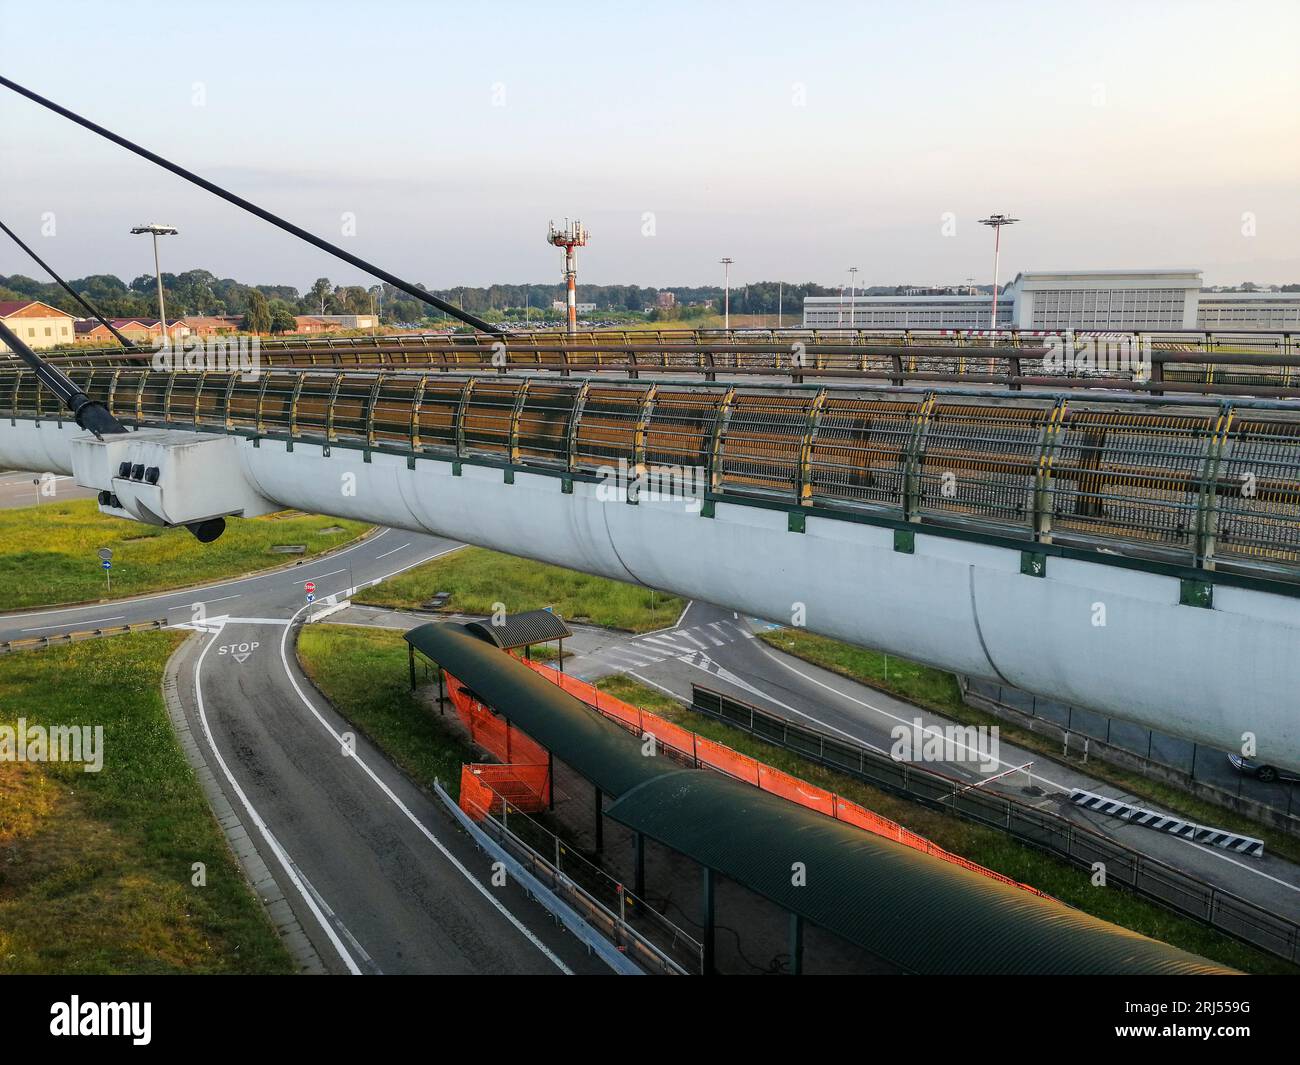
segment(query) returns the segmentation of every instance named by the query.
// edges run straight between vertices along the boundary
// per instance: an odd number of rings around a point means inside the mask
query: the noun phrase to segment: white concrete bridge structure
[[[1264,401],[1183,401],[996,393],[531,378],[505,375],[279,369],[258,376],[107,368],[71,371],[88,395],[106,403],[132,433],[99,441],[70,423],[29,371],[0,371],[0,463],[76,475],[112,514],[175,525],[287,507],[421,531],[715,603],[963,674],[987,678],[1232,752],[1253,738],[1259,760],[1300,770],[1300,410]],[[670,498],[658,498],[645,474],[666,476]]]

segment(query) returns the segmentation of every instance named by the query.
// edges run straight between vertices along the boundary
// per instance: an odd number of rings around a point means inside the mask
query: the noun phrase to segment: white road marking
[[[283,568],[230,581],[218,580],[190,589],[196,595],[209,588],[226,588],[287,575],[290,570]],[[47,610],[22,612],[10,615],[0,615],[0,622],[29,619],[86,610],[95,604],[82,604],[78,606],[72,606]],[[371,545],[392,531],[391,527],[384,529],[363,541],[329,554],[321,560],[332,560],[359,549]],[[117,605],[128,606],[176,596],[184,590],[171,590],[128,599],[116,600]]]
[[[120,615],[107,618],[76,623],[84,626],[88,628],[100,625],[107,621],[124,620],[126,615]],[[34,632],[67,627],[66,624],[53,625],[22,629],[21,632]]]
[[[234,777],[216,745],[207,720],[202,694],[201,669],[205,658],[220,632],[218,627],[199,655],[194,671],[196,707],[203,733],[216,761],[234,792],[265,840],[304,902],[312,912],[351,974],[360,975],[362,970],[344,945],[318,902],[319,894],[306,886],[305,881],[288,855],[266,824]]]
[[[348,756],[368,776],[384,794],[440,852],[458,872],[522,934],[559,969],[566,975],[573,975],[572,970],[530,929],[526,926],[453,855],[450,850],[415,815],[374,771],[355,753]],[[286,627],[280,646],[282,664],[286,677],[304,705],[341,748],[344,746],[342,736],[336,732],[302,690],[290,668],[287,657],[287,639],[291,628]],[[307,608],[305,604],[296,610],[289,620],[290,624]]]
[[[172,604],[168,604],[166,608],[168,610],[181,607],[191,607],[197,604],[207,605],[232,599],[241,597],[239,593],[212,599],[200,600],[183,600]]]
[[[375,561],[377,561],[387,557],[412,545],[408,542],[383,554],[376,556]]]
[[[298,584],[304,584],[316,581],[332,575],[348,572],[347,567],[322,574],[309,576],[294,583]]]
[[[774,662],[810,682],[848,700],[890,719],[911,727],[912,722],[893,714],[824,683],[781,660],[771,653],[760,641],[756,647]],[[1300,886],[1285,881],[1236,860],[1218,850],[1178,837],[1169,837],[1195,848],[1203,853],[1237,866],[1253,874],[1300,893]],[[1070,788],[1045,776],[1029,771],[1031,780],[1035,777],[1060,791],[1068,792]],[[933,727],[923,727],[921,731],[932,734],[939,734]],[[1013,763],[995,759],[1000,766],[1013,767]],[[828,724],[810,718],[826,728],[834,728]],[[854,737],[855,742],[862,743],[862,739]]]

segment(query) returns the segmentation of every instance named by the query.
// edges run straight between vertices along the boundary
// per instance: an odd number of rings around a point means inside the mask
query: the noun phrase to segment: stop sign
[[[305,589],[306,593],[310,594],[314,592],[316,588],[315,582],[311,581],[307,581],[305,584]]]

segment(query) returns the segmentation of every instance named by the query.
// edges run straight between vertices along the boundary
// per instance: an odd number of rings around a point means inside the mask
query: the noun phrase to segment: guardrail
[[[157,619],[152,621],[135,623],[118,626],[107,626],[5,641],[0,641],[0,655],[14,653],[27,650],[38,650],[75,643],[98,638],[147,631],[157,631],[167,627],[167,619]]]
[[[585,933],[583,939],[618,969],[618,958],[609,958],[610,951],[646,971],[663,975],[699,975],[703,967],[703,946],[600,869],[574,853],[566,844],[500,795],[501,818],[478,806],[479,818],[472,818],[435,782],[435,790],[456,819],[482,847],[494,847],[517,867],[511,872],[519,878],[521,873],[534,880],[532,887],[548,910],[559,917],[560,906],[554,906],[555,900],[577,912],[587,931],[601,936],[599,946]],[[521,826],[554,854],[554,861],[547,860],[534,845],[517,834]],[[564,855],[569,856],[569,870],[562,869]],[[601,894],[611,901],[609,906],[596,895]]]
[[[913,529],[979,537],[1041,555],[1068,549],[1105,563],[1122,556],[1176,567],[1182,576],[1209,581],[1228,571],[1268,580],[1300,581],[1300,411],[1258,401],[1174,405],[1168,402],[929,391],[751,387],[354,372],[175,373],[122,369],[71,369],[69,376],[127,425],[203,429],[383,452],[499,467],[601,483],[650,478],[698,499],[707,518],[717,501],[787,510],[792,531],[803,531],[807,514],[893,526],[904,541]],[[0,370],[0,416],[63,420],[59,402],[29,371]]]
[[[1032,387],[1123,389],[1146,393],[1239,394],[1278,397],[1300,397],[1300,353],[1289,334],[1278,335],[1277,344],[1195,346],[1141,335],[1000,337],[982,341],[965,336],[908,336],[905,342],[866,335],[845,337],[814,331],[741,335],[720,339],[704,334],[689,339],[645,333],[550,335],[369,337],[299,343],[259,341],[258,362],[262,368],[304,367],[438,370],[442,371],[555,373],[562,376],[614,373],[636,379],[644,375],[698,375],[709,381],[724,377],[786,378],[796,383],[813,378],[864,382],[994,384],[1016,390]],[[46,358],[64,368],[150,365],[152,349],[50,353]]]
[[[968,786],[966,782],[911,763],[899,762],[866,747],[792,722],[707,687],[692,684],[692,709],[815,762],[856,778],[888,792],[1008,833],[1014,838],[1092,872],[1103,862],[1107,885],[1120,885],[1166,908],[1207,925],[1291,963],[1300,964],[1300,925],[1053,813],[1020,802],[1012,798]]]

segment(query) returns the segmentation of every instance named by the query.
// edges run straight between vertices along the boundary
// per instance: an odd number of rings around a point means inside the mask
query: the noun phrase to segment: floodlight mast
[[[1002,214],[993,214],[987,218],[979,220],[979,224],[991,227],[995,233],[995,251],[992,302],[990,329],[995,336],[997,327],[998,282],[1000,247],[1000,231],[1002,227],[1016,223],[1021,220]]]
[[[174,227],[155,223],[132,227],[130,231],[131,235],[151,234],[153,242],[161,331],[164,341],[168,336],[168,326],[165,313],[164,293],[160,265],[158,246],[158,236],[163,235],[178,235],[179,230]]]

